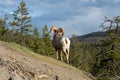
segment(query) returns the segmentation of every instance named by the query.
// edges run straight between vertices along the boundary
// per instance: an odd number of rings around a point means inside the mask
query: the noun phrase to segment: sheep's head
[[[50,32],[54,31],[54,35],[62,35],[63,37],[64,33],[64,29],[62,28],[57,28],[56,26],[52,26],[50,30]]]

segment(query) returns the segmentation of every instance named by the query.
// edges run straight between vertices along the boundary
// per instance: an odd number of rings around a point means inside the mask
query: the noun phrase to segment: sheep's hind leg
[[[69,63],[69,51],[70,50],[66,49],[66,58],[68,65]]]
[[[69,65],[69,51],[67,50],[65,50],[63,51],[66,57],[66,61]]]
[[[59,54],[57,50],[56,55],[57,61],[59,58]]]
[[[66,55],[67,62],[69,65],[69,54]]]

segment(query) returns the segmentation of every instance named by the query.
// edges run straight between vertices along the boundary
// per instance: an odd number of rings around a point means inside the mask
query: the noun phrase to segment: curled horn
[[[64,29],[62,28],[57,29],[60,31],[60,34],[61,32],[63,37],[64,33]]]
[[[59,30],[58,29],[56,26],[52,26],[50,30],[50,33],[55,30]]]

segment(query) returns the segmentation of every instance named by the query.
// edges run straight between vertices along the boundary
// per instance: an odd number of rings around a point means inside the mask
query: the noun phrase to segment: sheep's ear
[[[54,31],[59,29],[55,26],[52,26],[50,30],[50,34],[53,30]]]
[[[60,34],[61,32],[63,37],[64,34],[64,29],[63,28],[59,28]]]

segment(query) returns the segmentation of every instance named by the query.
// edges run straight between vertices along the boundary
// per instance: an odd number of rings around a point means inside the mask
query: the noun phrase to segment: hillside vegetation
[[[120,46],[120,24],[119,26],[120,20],[120,16],[116,16],[116,17],[110,19],[110,18],[105,17],[103,23],[102,22],[101,26],[103,29],[103,31],[101,32],[96,32],[81,36],[73,36],[71,39],[72,43],[71,48],[72,46],[71,53],[72,53],[71,55],[73,59],[71,61],[73,65],[80,69],[82,69],[91,73],[99,80],[119,80],[120,78]]]

